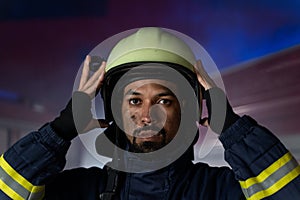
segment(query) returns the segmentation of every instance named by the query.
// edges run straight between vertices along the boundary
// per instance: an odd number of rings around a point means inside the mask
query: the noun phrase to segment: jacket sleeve
[[[29,134],[20,140],[5,152],[0,159],[0,200],[12,199],[16,200],[27,199],[33,200],[38,199],[43,199],[45,189],[44,185],[47,178],[54,174],[56,174],[64,168],[65,164],[65,155],[71,143],[62,139],[54,132],[48,123],[38,130]]]
[[[225,149],[225,159],[231,166],[246,198],[250,200],[265,199],[279,199],[292,200],[300,198],[300,166],[290,153],[279,140],[270,131],[256,123],[253,119],[248,116],[243,116],[224,132],[221,134],[220,139]]]

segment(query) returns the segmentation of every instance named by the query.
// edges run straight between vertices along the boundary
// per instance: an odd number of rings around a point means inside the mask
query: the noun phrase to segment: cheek
[[[181,109],[180,105],[178,105],[174,107],[168,114],[168,118],[172,121],[177,122],[178,124],[180,123],[181,115]]]
[[[136,116],[137,111],[136,107],[135,109],[129,106],[127,102],[126,101],[122,103],[122,116],[123,120],[125,119],[129,120],[130,119],[135,119],[137,115]]]
[[[178,108],[179,109],[175,109],[171,111],[167,112],[167,119],[165,125],[165,127],[166,131],[170,132],[173,135],[177,133],[178,128],[180,124],[181,118],[180,109]]]
[[[132,135],[133,131],[134,130],[136,126],[135,121],[136,115],[134,111],[133,113],[133,111],[129,109],[129,107],[125,105],[122,105],[122,121],[123,131],[127,134]]]
[[[128,121],[130,114],[129,114],[127,106],[123,103],[122,106],[122,113],[121,111],[122,115],[122,123],[124,131],[125,131],[125,133],[128,128]]]

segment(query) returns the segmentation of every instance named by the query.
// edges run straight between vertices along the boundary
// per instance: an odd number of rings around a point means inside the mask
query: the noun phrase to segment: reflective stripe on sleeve
[[[0,158],[0,187],[1,189],[6,195],[15,200],[22,200],[26,199],[31,200],[38,200],[43,199],[44,195],[45,187],[43,186],[34,186],[16,171],[7,163],[2,155]]]
[[[263,171],[256,177],[252,177],[244,181],[240,181],[241,187],[245,196],[248,200],[261,199],[270,196],[278,191],[294,179],[300,174],[300,167],[297,162],[289,152],[283,156]]]

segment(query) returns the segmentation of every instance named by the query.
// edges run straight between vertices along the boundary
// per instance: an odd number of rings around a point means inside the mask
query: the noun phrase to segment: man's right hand
[[[94,74],[90,77],[89,78],[90,68],[91,56],[87,55],[85,61],[84,60],[84,65],[82,71],[80,82],[79,86],[78,91],[83,92],[89,95],[91,99],[95,97],[96,94],[100,89],[103,83],[105,72],[106,63],[104,60],[98,70],[96,70]]]
[[[100,89],[104,79],[105,69],[106,63],[102,61],[102,63],[98,70],[89,78],[89,65],[91,61],[91,57],[88,55],[85,59],[79,86],[78,90],[73,93],[72,98],[68,103],[64,110],[61,111],[59,116],[50,122],[51,126],[58,135],[63,138],[67,140],[71,140],[79,134],[77,133],[84,133],[88,131],[98,127],[105,128],[109,125],[104,119],[97,119],[93,118],[91,110],[91,101],[95,96]]]
[[[82,71],[80,82],[78,90],[79,92],[83,92],[87,94],[92,99],[95,97],[103,84],[105,72],[106,63],[104,60],[101,64],[101,65],[98,70],[96,70],[94,74],[90,77],[89,76],[90,68],[91,56],[87,55],[84,64]],[[96,119],[92,118],[83,131],[84,132],[86,132],[95,128],[99,127],[104,128],[108,127],[109,124],[103,119]]]

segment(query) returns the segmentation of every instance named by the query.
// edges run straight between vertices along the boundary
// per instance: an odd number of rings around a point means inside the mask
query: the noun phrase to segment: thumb
[[[107,128],[109,125],[108,121],[104,119],[96,119],[95,118],[91,119],[91,120],[86,127],[83,132],[84,132],[84,133],[96,128]]]
[[[200,124],[205,127],[208,127],[209,125],[208,119],[206,116],[204,119],[203,117],[200,121]]]
[[[108,121],[105,119],[97,119],[98,123],[99,124],[101,128],[106,128],[110,125]]]

